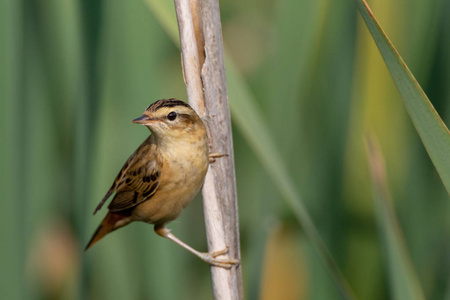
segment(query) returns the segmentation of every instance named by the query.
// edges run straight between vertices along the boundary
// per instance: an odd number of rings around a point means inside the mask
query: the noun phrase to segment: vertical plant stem
[[[201,64],[198,52],[198,48],[191,10],[190,1],[186,0],[174,0],[177,17],[180,39],[182,55],[183,76],[186,86],[189,102],[192,106],[203,119],[206,115],[205,108],[205,101],[203,95],[203,87],[201,75]]]
[[[218,251],[228,247],[229,251],[229,257],[240,259],[237,201],[236,190],[232,136],[225,70],[219,7],[217,0],[190,1],[186,0],[174,0],[180,36],[184,77],[189,101],[192,106],[206,122],[210,135],[210,140],[212,152],[219,152],[228,155],[217,159],[212,165],[206,177],[203,189],[203,196],[205,220],[209,252]],[[211,268],[214,299],[243,299],[241,265],[228,270],[216,267]]]

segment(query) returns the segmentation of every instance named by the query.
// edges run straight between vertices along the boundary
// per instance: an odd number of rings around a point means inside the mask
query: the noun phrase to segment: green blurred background
[[[209,266],[181,248],[157,236],[149,225],[135,223],[114,233],[86,253],[82,249],[104,215],[104,209],[93,218],[92,211],[104,195],[122,164],[148,134],[148,130],[130,123],[153,101],[167,97],[187,99],[181,71],[179,50],[160,22],[165,16],[142,0],[1,0],[0,5],[0,117],[0,186],[2,198],[0,241],[0,292],[3,299],[212,299]],[[326,244],[359,299],[391,299],[389,269],[378,226],[364,142],[367,132],[375,132],[386,160],[388,181],[411,260],[427,299],[450,299],[450,203],[446,192],[413,126],[385,65],[352,0],[230,0],[220,2],[224,39],[228,55],[238,67],[236,77],[227,79],[243,85],[257,102],[269,136],[275,141],[289,172]],[[339,295],[324,265],[307,239],[280,193],[238,126],[233,126],[240,221],[244,288],[246,299],[340,299]],[[369,2],[375,14],[446,123],[450,117],[450,2],[442,0],[380,0]],[[181,239],[200,250],[206,250],[201,198],[197,198],[170,227]],[[169,22],[175,22],[172,1],[160,0],[163,6],[169,8]],[[235,86],[229,84],[230,97]]]

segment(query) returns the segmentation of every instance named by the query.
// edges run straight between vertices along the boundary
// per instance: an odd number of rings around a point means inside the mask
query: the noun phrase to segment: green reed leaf
[[[386,173],[383,156],[379,147],[374,138],[367,139],[367,149],[374,190],[375,205],[377,209],[377,218],[380,230],[380,234],[384,242],[384,246],[386,254],[393,299],[405,299],[420,300],[425,299],[419,280],[410,259],[400,225],[398,221],[393,207],[389,189],[387,184]]]
[[[417,81],[383,30],[365,0],[355,0],[358,8],[374,40],[377,45],[384,60],[399,91],[403,98],[406,107],[413,123],[426,149],[448,192],[450,193],[450,134],[448,129],[433,106]]]

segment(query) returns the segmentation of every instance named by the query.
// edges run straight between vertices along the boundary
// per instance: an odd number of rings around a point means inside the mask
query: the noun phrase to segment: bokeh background
[[[105,213],[91,214],[126,159],[148,134],[147,129],[130,124],[151,102],[164,97],[186,98],[177,44],[167,32],[163,22],[175,23],[172,1],[160,0],[168,15],[155,8],[154,1],[132,0],[3,0],[0,4],[0,171],[1,204],[0,215],[0,292],[3,299],[212,299],[209,267],[192,255],[153,233],[151,226],[136,223],[113,233],[86,253],[83,248]],[[367,133],[372,132],[377,138],[386,161],[388,184],[411,261],[427,299],[450,299],[450,203],[446,192],[407,114],[403,102],[371,37],[351,0],[251,0],[247,1],[229,0],[220,2],[227,57],[237,68],[228,82],[238,82],[257,103],[259,116],[268,128],[266,134],[274,140],[288,172],[327,246],[359,299],[392,299],[392,282],[377,219],[364,141]],[[244,290],[247,299],[341,299],[327,269],[306,237],[281,193],[240,128],[234,125],[234,140],[240,220]],[[445,122],[450,123],[450,2],[443,0],[369,0],[375,14]],[[201,200],[199,196],[169,228],[196,249],[207,250]],[[231,96],[235,87],[229,84]]]

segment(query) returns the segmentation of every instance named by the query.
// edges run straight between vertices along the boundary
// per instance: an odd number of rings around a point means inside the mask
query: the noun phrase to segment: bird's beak
[[[133,120],[132,123],[138,124],[142,124],[144,125],[155,122],[156,120],[150,118],[146,115],[142,115],[142,116]]]

